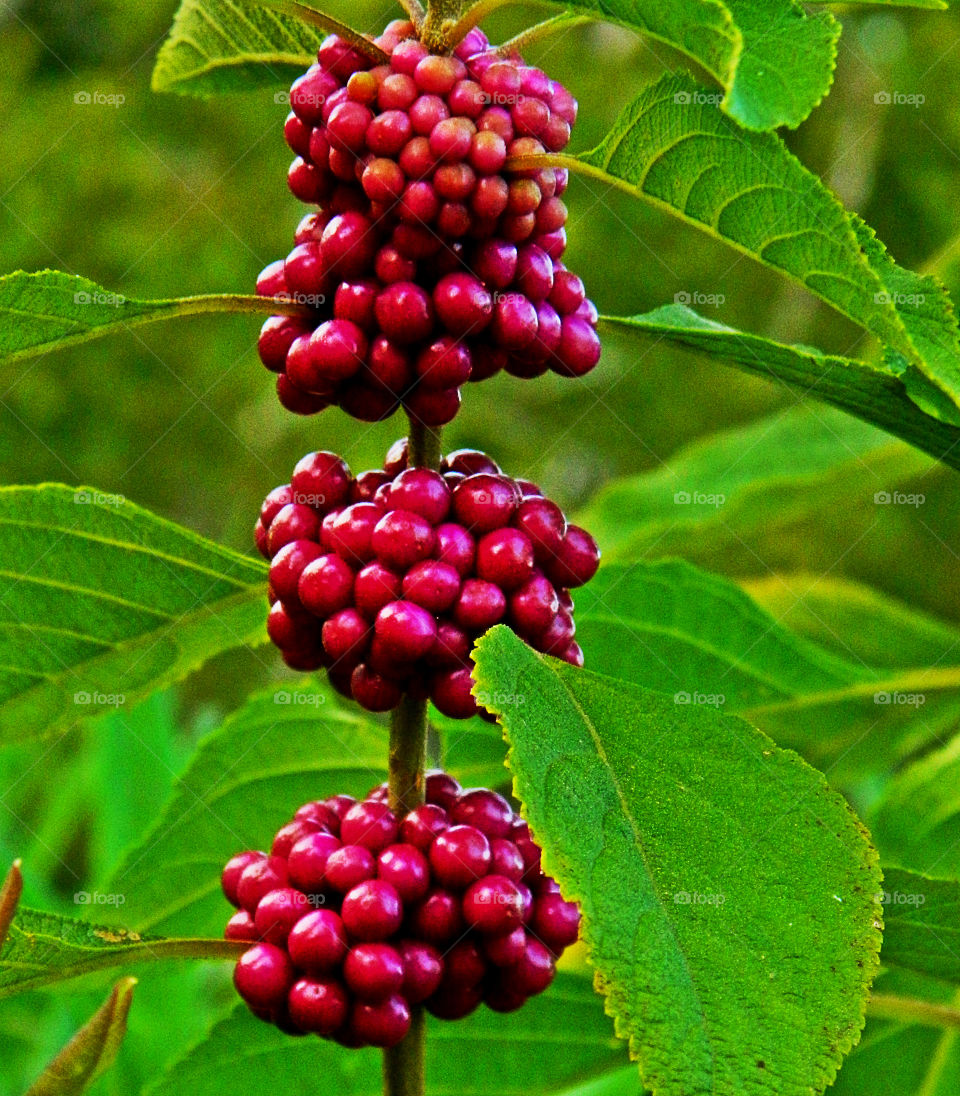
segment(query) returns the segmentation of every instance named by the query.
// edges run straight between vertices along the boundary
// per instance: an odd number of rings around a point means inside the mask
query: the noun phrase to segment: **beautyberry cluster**
[[[350,1047],[396,1045],[410,1027],[411,1006],[422,1004],[436,1017],[453,1020],[466,1016],[481,1004],[508,1013],[550,986],[557,957],[578,938],[579,908],[563,899],[555,881],[541,873],[539,849],[525,824],[498,793],[484,789],[463,790],[451,776],[437,770],[426,776],[426,803],[400,819],[388,806],[383,784],[360,803],[345,794],[303,805],[275,836],[270,853],[248,851],[232,858],[222,873],[223,892],[238,911],[229,921],[224,936],[251,944],[236,964],[234,980],[237,990],[257,1016],[292,1034],[316,1033]]]
[[[472,690],[470,653],[475,639],[497,623],[507,622],[532,648],[581,666],[584,658],[576,642],[570,588],[585,584],[597,570],[600,554],[590,533],[567,522],[560,508],[531,483],[506,476],[491,458],[476,450],[457,450],[444,460],[441,472],[407,467],[406,441],[393,446],[383,468],[353,477],[341,457],[325,451],[308,454],[296,466],[290,484],[276,488],[266,497],[255,531],[258,548],[271,562],[268,632],[291,668],[302,670],[326,668],[333,686],[372,712],[394,709],[405,693],[429,699],[447,716],[464,719],[479,712]]]
[[[301,200],[322,207],[301,220],[290,255],[264,269],[256,287],[261,295],[286,297],[310,307],[309,314],[268,318],[259,340],[260,359],[278,376],[278,396],[286,408],[306,415],[336,404],[358,419],[377,422],[401,406],[427,426],[445,425],[458,413],[463,383],[486,379],[502,369],[526,379],[552,371],[578,377],[592,369],[600,357],[596,309],[586,297],[582,280],[564,267],[567,170],[547,167],[514,171],[507,163],[512,158],[560,151],[567,144],[578,104],[562,86],[516,56],[501,57],[478,29],[470,32],[451,57],[432,54],[415,38],[412,24],[397,21],[376,42],[390,60],[378,65],[335,35],[324,40],[316,63],[293,84],[285,135],[297,157],[288,173],[291,189]]]

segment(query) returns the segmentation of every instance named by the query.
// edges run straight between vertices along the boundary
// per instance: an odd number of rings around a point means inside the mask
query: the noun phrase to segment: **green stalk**
[[[392,715],[389,751],[389,805],[401,816],[424,802],[424,777],[428,721],[426,701],[405,696]],[[423,1096],[425,1088],[425,1019],[422,1007],[416,1006],[412,1010],[410,1031],[399,1045],[384,1051],[383,1066],[384,1096]],[[409,466],[439,469],[441,457],[441,432],[416,421],[411,416],[408,440]]]

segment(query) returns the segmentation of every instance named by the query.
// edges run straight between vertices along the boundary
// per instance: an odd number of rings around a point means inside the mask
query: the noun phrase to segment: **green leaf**
[[[187,938],[181,939],[142,935],[123,928],[99,926],[50,913],[21,908],[14,919],[7,938],[0,950],[0,999],[104,969],[181,958],[208,959],[231,959],[243,951],[242,945],[220,939]],[[89,905],[110,898],[118,905],[121,895],[108,895],[98,892],[80,892],[75,899],[80,905]]]
[[[131,299],[107,290],[86,278],[57,271],[46,270],[35,273],[19,271],[0,277],[0,360],[8,363],[75,345],[107,335],[162,320],[208,313],[257,313],[296,312],[300,308],[291,302],[255,296],[233,295],[210,295],[154,301]]]
[[[137,983],[136,978],[124,978],[116,984],[109,998],[52,1062],[27,1092],[25,1096],[81,1096],[113,1062],[126,1032],[128,1014],[132,1003],[133,990]]]
[[[790,0],[682,0],[668,4],[646,0],[551,0],[552,6],[605,19],[668,43],[709,72],[723,88],[724,95],[711,95],[711,101],[722,102],[722,108],[743,127],[762,130],[799,125],[827,93],[831,85],[840,25],[831,15],[810,16]]]
[[[679,704],[708,706],[740,714],[779,742],[791,746],[841,784],[858,775],[890,772],[900,760],[951,730],[960,714],[960,665],[956,664],[956,639],[951,636],[918,667],[905,661],[892,668],[838,655],[791,632],[732,583],[680,561],[605,566],[576,596],[577,633],[590,669],[670,695]],[[880,636],[884,619],[861,624]]]
[[[842,2],[846,7],[897,7],[932,10],[947,10],[949,6],[946,0],[805,0],[809,4],[837,4]]]
[[[884,933],[881,958],[884,966],[897,966],[946,981],[960,983],[960,881],[932,879],[916,873],[897,868],[885,868],[883,885]]]
[[[754,375],[786,384],[791,390],[830,404],[881,428],[955,468],[960,469],[960,429],[922,411],[908,394],[905,379],[889,368],[824,353],[813,348],[785,344],[728,327],[702,317],[682,304],[673,304],[633,317],[603,317],[603,322],[677,345]]]
[[[0,488],[0,573],[6,591],[0,605],[0,745],[41,737],[134,701],[181,678],[213,656],[230,648],[265,643],[264,596],[265,564],[211,543],[116,496],[89,488],[44,485]]]
[[[214,94],[240,92],[289,84],[313,62],[325,32],[296,17],[255,4],[228,0],[183,0],[176,14],[173,26],[159,53],[152,79],[153,90],[206,97]]]
[[[866,329],[901,358],[907,393],[922,409],[960,425],[960,337],[947,293],[932,277],[922,278],[897,268],[868,228],[849,214],[821,181],[798,161],[776,135],[741,131],[712,101],[710,94],[684,74],[666,76],[643,91],[624,111],[599,146],[577,157],[562,157],[565,163],[641,197],[787,276]]]
[[[784,626],[847,659],[877,668],[896,669],[937,665],[949,652],[960,649],[960,630],[860,583],[844,578],[802,572],[788,575],[779,574],[740,583],[751,597]]]
[[[615,1038],[601,1002],[586,979],[561,973],[547,993],[530,1000],[519,1013],[504,1016],[483,1009],[454,1024],[428,1018],[426,1096],[537,1096],[600,1076],[626,1063],[625,1046]],[[242,1005],[148,1090],[150,1096],[179,1096],[187,1091],[226,1096],[236,1091],[236,1075],[241,1070],[247,1090],[268,1086],[278,1078],[306,1093],[322,1076],[325,1090],[344,1096],[379,1096],[382,1090],[379,1053],[369,1050],[346,1053],[326,1041],[292,1041],[273,1027],[256,1022]]]
[[[729,1096],[776,1091],[781,1096],[820,1092],[833,1080],[843,1056],[859,1039],[868,987],[877,969],[880,874],[864,829],[823,777],[740,719],[673,703],[673,699],[542,658],[503,626],[478,641],[476,687],[504,699],[496,708],[508,740],[515,791],[545,855],[545,866],[583,907],[587,947],[619,1034],[629,1038],[646,1084],[664,1096],[706,1092]]]
[[[256,696],[202,741],[154,827],[125,855],[107,887],[127,897],[119,916],[137,929],[212,934],[222,932],[230,910],[220,892],[220,873],[227,860],[241,849],[262,848],[303,802],[343,792],[360,796],[386,777],[388,729],[355,707],[340,707],[328,686],[310,678],[284,683]]]
[[[673,456],[661,469],[609,482],[577,517],[599,540],[607,559],[629,560],[654,549],[660,555],[681,554],[716,566],[723,553],[744,563],[744,544],[763,558],[763,572],[774,567],[810,567],[810,542],[815,528],[830,525],[832,515],[841,514],[848,539],[852,513],[861,499],[870,505],[872,525],[876,512],[873,502],[879,486],[889,492],[932,468],[932,461],[866,424],[833,410],[816,407],[798,407],[693,443]],[[831,545],[830,564],[837,556]]]
[[[916,1023],[910,1024],[868,1015],[868,1021],[862,1040],[848,1058],[834,1087],[830,1091],[831,1096],[954,1096],[960,1089],[960,1044],[955,1033]],[[960,1001],[954,987],[902,970],[883,971],[876,987],[882,993],[930,1000],[944,1006],[957,1005]]]
[[[943,747],[907,767],[889,784],[871,822],[871,828],[885,861],[935,878],[960,878],[960,735]]]

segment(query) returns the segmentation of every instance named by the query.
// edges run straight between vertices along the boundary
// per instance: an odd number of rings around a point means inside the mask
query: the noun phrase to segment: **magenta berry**
[[[318,209],[300,222],[289,258],[266,269],[258,281],[258,294],[293,298],[311,309],[311,318],[272,317],[263,328],[259,348],[265,367],[278,374],[277,395],[288,410],[307,415],[335,404],[365,422],[389,417],[401,404],[420,421],[435,427],[453,419],[461,404],[456,390],[467,380],[481,380],[503,369],[519,377],[535,377],[548,369],[575,378],[594,368],[600,353],[596,311],[587,303],[581,281],[563,266],[567,212],[562,199],[568,173],[559,169],[512,170],[509,158],[565,149],[576,114],[576,101],[563,87],[516,56],[498,57],[480,31],[471,31],[449,56],[432,55],[405,24],[378,39],[390,60],[375,66],[334,35],[319,48],[317,63],[293,83],[283,134],[296,157],[287,176],[293,194]],[[406,371],[376,347],[379,337],[410,352]],[[457,340],[457,353],[441,354],[436,342],[446,336]],[[326,329],[331,321],[351,323],[365,335],[365,343],[350,329]]]
[[[235,986],[254,1012],[293,1034],[308,1032],[351,1046],[391,1046],[408,1031],[411,1006],[423,1004],[437,1017],[456,1020],[484,1003],[496,1011],[512,1011],[551,984],[557,957],[578,938],[579,910],[563,899],[555,882],[539,873],[539,853],[526,826],[503,797],[486,789],[464,789],[447,773],[432,771],[425,776],[427,802],[399,821],[389,807],[386,784],[377,785],[361,802],[344,795],[304,804],[278,833],[270,847],[289,850],[284,856],[241,852],[223,871],[225,895],[245,890],[254,907],[234,913],[224,930],[226,938],[248,945],[235,970]],[[309,886],[300,887],[301,872],[290,863],[305,859],[311,868]],[[322,887],[315,890],[317,854],[324,862]],[[316,827],[290,846],[290,840],[301,827]],[[259,895],[262,883],[286,880]]]

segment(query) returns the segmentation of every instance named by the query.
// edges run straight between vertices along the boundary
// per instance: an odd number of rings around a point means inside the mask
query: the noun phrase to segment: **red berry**
[[[464,790],[450,809],[450,818],[453,823],[476,827],[490,839],[507,837],[510,832],[514,816],[510,805],[504,797],[491,790],[480,788]]]
[[[376,874],[376,860],[373,853],[367,848],[361,845],[348,845],[334,851],[327,860],[325,871],[325,883],[338,892],[344,894],[360,883],[373,878]]]
[[[240,879],[245,869],[252,864],[267,860],[263,852],[251,851],[245,851],[233,857],[224,868],[221,877],[221,881],[223,892],[228,901],[237,908],[241,903],[238,894],[238,887]]]
[[[404,965],[400,955],[396,949],[384,943],[362,943],[351,948],[344,962],[343,974],[348,989],[362,1001],[377,1002],[400,991],[404,980]]]
[[[304,892],[316,892],[321,890],[324,884],[324,871],[327,860],[331,853],[340,847],[341,841],[332,835],[324,832],[317,832],[303,837],[292,847],[287,861],[290,881]]]
[[[378,1047],[386,1048],[394,1046],[401,1042],[409,1031],[411,1019],[409,1007],[405,999],[399,994],[394,994],[379,1003],[358,1003],[354,1005],[350,1018],[350,1029],[353,1034],[367,1044]]]
[[[491,874],[473,883],[464,894],[463,909],[466,922],[484,934],[497,935],[509,932],[522,925],[522,897],[516,882],[504,876]]]
[[[285,951],[269,943],[258,943],[246,951],[237,962],[234,972],[234,983],[238,992],[251,1008],[266,1010],[278,1008],[284,1003],[293,980],[293,967]]]
[[[402,991],[404,996],[410,1004],[419,1004],[434,994],[439,987],[444,973],[443,962],[439,951],[429,944],[420,941],[408,940],[400,943],[399,949],[404,969]]]
[[[361,802],[352,807],[343,817],[341,825],[341,839],[345,845],[361,845],[375,854],[394,842],[399,832],[399,824],[396,817],[386,804],[367,802]]]
[[[342,984],[334,979],[320,980],[301,978],[290,988],[288,999],[288,1007],[291,1020],[303,1031],[329,1037],[342,1026],[347,1019],[349,1008],[349,998]]]
[[[398,930],[403,919],[403,909],[399,894],[392,885],[381,880],[374,879],[360,883],[348,892],[343,900],[342,917],[347,931],[356,939],[362,941],[385,941]]]
[[[430,884],[430,871],[428,861],[421,851],[409,844],[393,844],[381,851],[378,858],[377,874],[379,878],[393,885],[403,902],[409,904],[419,901],[426,895]]]
[[[491,854],[489,843],[485,835],[473,826],[454,825],[439,835],[430,849],[429,857],[434,877],[443,887],[464,888],[490,870]]]

